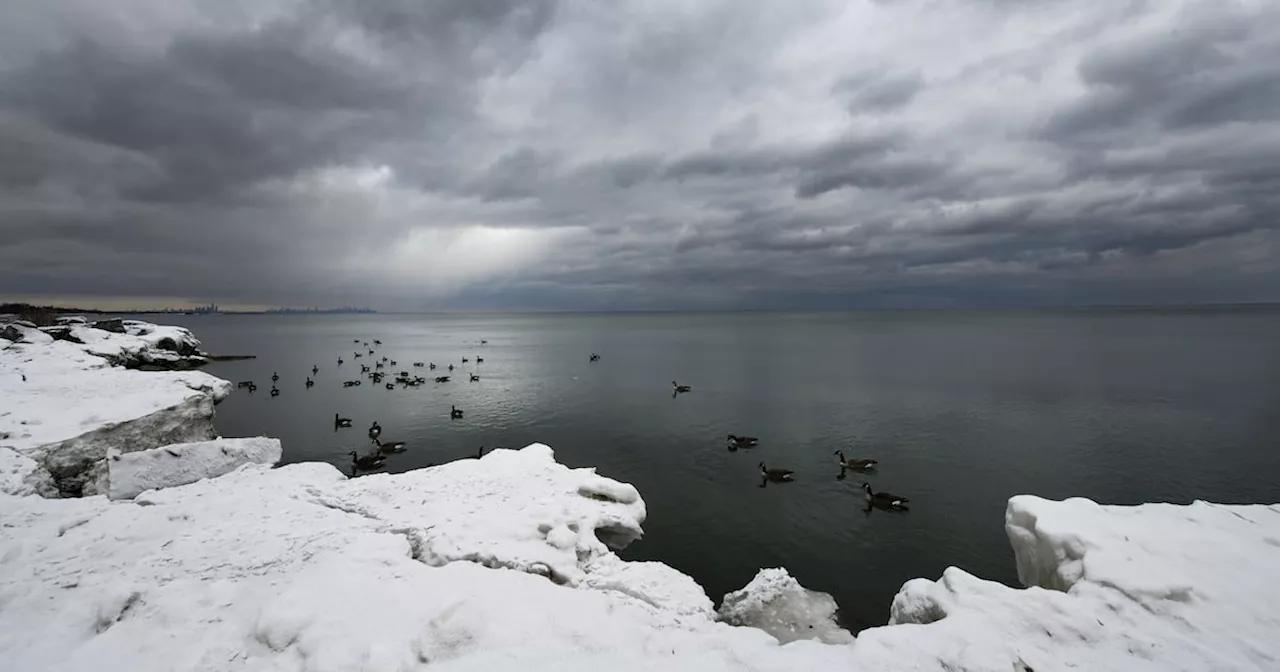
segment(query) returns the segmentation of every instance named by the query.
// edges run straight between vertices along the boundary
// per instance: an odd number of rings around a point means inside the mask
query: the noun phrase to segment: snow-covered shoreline
[[[280,444],[271,439],[212,439],[213,403],[229,391],[229,383],[200,372],[129,370],[130,362],[197,355],[195,338],[184,330],[133,323],[136,332],[103,336],[85,324],[68,325],[79,343],[18,326],[0,344],[0,670],[570,670],[591,668],[665,670],[1161,670],[1280,670],[1280,576],[1280,506],[1156,505],[1117,508],[1077,499],[1055,502],[1025,495],[1010,499],[1005,523],[1021,578],[1033,588],[1015,589],[951,568],[938,580],[910,580],[893,600],[889,625],[849,635],[831,624],[829,597],[811,594],[780,570],[765,570],[716,614],[708,596],[691,578],[661,563],[622,561],[613,550],[641,536],[646,504],[635,488],[585,469],[560,465],[549,447],[540,444],[399,474],[348,479],[331,465],[310,463],[274,468]],[[55,500],[54,476],[78,479],[93,496]]]

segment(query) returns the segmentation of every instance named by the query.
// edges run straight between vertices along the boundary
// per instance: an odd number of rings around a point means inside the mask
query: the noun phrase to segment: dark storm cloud
[[[1280,298],[1280,44],[1273,36],[1280,11],[1266,3],[955,2],[762,3],[748,12],[734,2],[711,1],[677,11],[650,4],[497,0],[168,3],[129,0],[111,10],[63,0],[0,15],[0,294],[170,296],[250,303],[368,303],[391,309],[447,305],[497,307],[826,307],[1080,302],[1119,298],[1158,301]]]

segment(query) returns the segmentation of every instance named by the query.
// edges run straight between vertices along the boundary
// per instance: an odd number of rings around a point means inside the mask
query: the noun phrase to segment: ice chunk
[[[744,588],[726,595],[718,612],[721,620],[732,625],[756,627],[763,630],[784,643],[802,639],[815,639],[829,643],[845,643],[853,641],[853,636],[836,623],[837,603],[829,594],[806,589],[784,569],[761,569]]]
[[[145,372],[115,366],[95,352],[122,353],[122,340],[144,352],[160,352],[137,336],[118,334],[81,325],[68,326],[85,342],[51,341],[40,343],[12,343],[0,350],[0,443],[28,456],[52,474],[62,490],[69,494],[90,494],[105,469],[101,462],[109,448],[125,452],[167,444],[211,439],[214,435],[212,425],[213,405],[232,391],[228,382],[197,371]]]
[[[19,453],[11,448],[0,446],[0,493],[19,496],[30,495],[39,495],[49,497],[56,496],[57,491],[50,473],[30,458]]]
[[[495,449],[480,460],[460,460],[429,469],[399,474],[366,476],[333,489],[328,504],[379,518],[414,534],[420,559],[436,565],[462,560],[549,576],[556,582],[578,585],[592,561],[643,536],[641,525],[646,513],[644,502],[632,486],[596,475],[593,469],[571,469],[557,463],[549,446],[534,444],[520,450]]]
[[[249,463],[272,465],[278,462],[282,454],[281,442],[277,439],[259,438],[225,439],[193,443],[173,444],[153,449],[122,454],[113,452],[108,459],[109,498],[114,499],[129,499],[147,490],[182,485],[223,475]]]

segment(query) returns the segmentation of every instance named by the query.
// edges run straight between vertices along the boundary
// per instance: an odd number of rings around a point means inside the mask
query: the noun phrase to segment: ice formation
[[[183,485],[226,474],[246,464],[275,465],[283,455],[279,439],[258,437],[238,439],[221,439],[203,442],[172,444],[157,448],[123,454],[112,452],[108,454],[108,496],[112,499],[128,499],[148,490]]]
[[[760,569],[750,583],[742,589],[725,595],[718,613],[721,620],[732,625],[758,627],[784,643],[802,639],[815,639],[830,643],[850,643],[854,638],[850,633],[839,626],[836,620],[837,604],[833,597],[825,593],[806,589],[783,568]]]
[[[52,476],[61,489],[72,494],[93,494],[105,486],[105,457],[108,449],[126,453],[174,443],[213,439],[213,405],[231,392],[231,383],[198,371],[142,371],[131,369],[170,358],[202,358],[182,352],[194,352],[199,342],[185,329],[152,325],[143,322],[121,321],[119,328],[131,333],[116,333],[74,321],[47,330],[61,335],[59,340],[40,329],[13,322],[5,328],[6,340],[0,340],[0,447],[7,447],[29,457]],[[171,345],[176,352],[160,348]]]

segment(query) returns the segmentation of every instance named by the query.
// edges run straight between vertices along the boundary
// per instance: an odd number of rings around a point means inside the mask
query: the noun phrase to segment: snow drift
[[[226,474],[246,464],[264,464],[270,466],[276,464],[282,456],[282,448],[279,439],[258,437],[241,439],[222,439],[204,442],[173,444],[153,449],[122,454],[113,452],[108,454],[109,494],[110,499],[129,499],[147,490],[178,486]]]
[[[140,371],[152,362],[203,357],[181,353],[195,352],[199,342],[188,330],[133,321],[119,321],[122,334],[71,321],[46,330],[59,334],[61,341],[40,329],[18,323],[9,324],[4,331],[17,340],[0,340],[0,447],[8,447],[29,458],[50,475],[64,495],[93,494],[105,489],[105,459],[108,449],[124,453],[170,444],[213,439],[214,405],[231,392],[229,382],[196,371]]]

